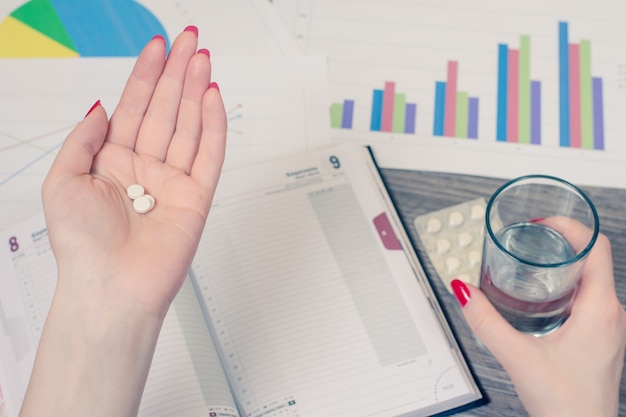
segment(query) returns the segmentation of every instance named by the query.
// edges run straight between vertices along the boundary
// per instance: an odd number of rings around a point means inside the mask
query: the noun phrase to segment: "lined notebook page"
[[[4,397],[7,417],[17,417],[26,390],[43,324],[51,303],[56,283],[56,262],[50,249],[44,217],[38,216],[31,220],[20,224],[0,235],[0,353],[0,378],[0,388]],[[141,404],[139,416],[161,417],[172,416],[194,417],[199,416],[205,417],[212,411],[217,416],[231,417],[237,416],[234,401],[230,395],[221,366],[213,348],[206,325],[191,285],[187,283],[176,299],[166,318],[159,339]]]
[[[446,340],[436,326],[432,313],[402,252],[384,249],[373,223],[374,217],[386,209],[354,154],[347,152],[321,157],[317,154],[295,166],[267,165],[257,169],[226,172],[192,268],[194,279],[205,300],[205,306],[243,414],[254,416],[344,416],[361,415],[394,416],[422,407],[429,407],[447,398],[469,392],[468,385],[450,354]],[[440,389],[443,382],[448,388],[447,393]]]

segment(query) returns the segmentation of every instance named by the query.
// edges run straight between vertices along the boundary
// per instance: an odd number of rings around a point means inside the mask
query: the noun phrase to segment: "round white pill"
[[[451,213],[448,219],[448,224],[453,227],[457,227],[463,223],[464,219],[463,215],[459,212],[455,212]]]
[[[449,273],[453,273],[458,270],[461,264],[459,259],[455,257],[450,257],[446,259],[446,264],[447,270]]]
[[[441,254],[445,253],[449,251],[451,247],[451,244],[449,240],[445,239],[439,239],[436,244],[437,249],[437,253]]]
[[[127,187],[127,196],[133,200],[143,195],[145,191],[143,186],[142,186],[138,184],[133,184]]]
[[[150,205],[150,209],[152,209],[154,207],[155,203],[155,198],[153,196],[149,194],[145,194],[144,196],[149,199],[151,204]]]
[[[442,223],[439,219],[435,218],[430,218],[427,223],[426,228],[427,233],[432,234],[436,233],[440,231],[442,227]]]
[[[472,242],[473,238],[471,234],[467,232],[463,232],[458,235],[458,240],[459,244],[461,247],[465,247],[469,246]]]
[[[149,211],[154,206],[153,202],[150,198],[145,195],[143,195],[134,199],[133,203],[133,207],[136,212],[139,213],[145,213]]]
[[[480,205],[474,205],[471,210],[471,214],[470,215],[473,220],[477,220],[482,219],[485,215],[485,207],[484,207]]]
[[[468,254],[468,258],[471,266],[478,264],[481,260],[481,254],[480,252],[475,250],[476,251],[470,251]]]

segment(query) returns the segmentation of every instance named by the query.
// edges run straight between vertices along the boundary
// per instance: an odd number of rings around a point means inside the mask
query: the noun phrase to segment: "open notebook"
[[[270,416],[274,417],[427,416],[481,403],[483,397],[460,351],[383,184],[368,148],[346,144],[263,164],[224,172],[198,249],[187,280],[166,317],[140,408],[139,416]],[[38,340],[55,285],[55,262],[49,247],[45,223],[41,215],[0,235],[0,302],[2,307],[0,341],[0,382],[7,417],[16,417],[32,366]]]

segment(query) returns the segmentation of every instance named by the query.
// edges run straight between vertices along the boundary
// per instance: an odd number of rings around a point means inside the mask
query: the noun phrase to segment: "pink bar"
[[[513,49],[509,49],[508,56],[508,84],[507,88],[508,92],[507,97],[507,142],[519,142],[519,50]]]
[[[390,132],[392,131],[393,121],[394,108],[395,94],[395,82],[385,82],[383,97],[382,112],[381,127],[381,131]]]
[[[444,126],[444,136],[450,137],[454,137],[456,133],[455,123],[456,121],[456,106],[457,88],[458,66],[458,61],[448,61],[447,78],[445,92],[445,103]]]
[[[570,146],[576,148],[581,148],[581,110],[580,71],[579,44],[569,44],[569,63],[570,99]]]

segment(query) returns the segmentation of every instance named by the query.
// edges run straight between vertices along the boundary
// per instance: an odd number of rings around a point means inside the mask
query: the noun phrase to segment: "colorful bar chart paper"
[[[514,49],[505,44],[498,44],[498,71],[497,94],[496,141],[530,144],[541,144],[541,81],[531,80],[530,73],[531,66],[530,57],[531,44],[529,35],[521,35],[519,43],[519,49]]]
[[[410,134],[415,134],[416,130],[417,108],[417,103],[407,102],[407,93],[396,92],[396,86],[395,82],[385,82],[383,89],[376,89],[372,90],[371,109],[369,127],[369,131]],[[350,99],[346,99],[340,103],[336,102],[331,104],[331,127],[339,129],[354,129],[355,105],[355,100]]]
[[[433,136],[457,137],[462,138],[477,139],[478,135],[479,99],[475,97],[470,97],[468,92],[458,91],[458,61],[448,61],[446,81],[437,81],[435,84],[435,102],[433,132]]]
[[[592,76],[591,65],[591,44],[589,40],[582,40],[578,43],[569,43],[569,23],[562,21],[558,23],[559,77],[559,138],[561,147],[567,147],[599,150],[604,149],[604,121],[603,98],[603,85],[602,78]]]

